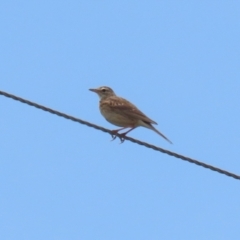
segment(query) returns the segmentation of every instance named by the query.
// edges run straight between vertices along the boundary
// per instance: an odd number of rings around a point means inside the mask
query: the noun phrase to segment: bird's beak
[[[98,93],[98,89],[88,89],[93,92]]]

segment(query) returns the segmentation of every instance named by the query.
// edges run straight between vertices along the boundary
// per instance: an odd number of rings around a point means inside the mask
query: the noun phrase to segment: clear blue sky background
[[[8,1],[0,2],[0,90],[8,92],[110,129],[117,128],[105,121],[98,109],[98,97],[87,89],[104,85],[112,87],[117,94],[131,101],[158,124],[157,128],[173,141],[171,145],[152,131],[142,128],[131,131],[130,136],[196,159],[235,173],[240,174],[240,32],[240,1],[59,1]],[[240,239],[240,181],[129,142],[120,145],[118,140],[112,142],[109,135],[0,96],[0,149],[0,239],[102,239],[106,240],[137,239]]]

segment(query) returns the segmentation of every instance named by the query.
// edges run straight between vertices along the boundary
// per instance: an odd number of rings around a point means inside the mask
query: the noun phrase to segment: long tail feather
[[[171,144],[173,144],[169,139],[160,132],[155,128],[151,125],[152,128],[150,128],[161,136]]]
[[[142,121],[139,121],[139,126],[141,126],[145,127],[154,131],[162,137],[167,141],[172,144],[173,144],[170,140],[155,128],[153,127],[151,123]]]

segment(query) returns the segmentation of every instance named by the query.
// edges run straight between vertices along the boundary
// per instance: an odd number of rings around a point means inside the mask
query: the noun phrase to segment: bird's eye
[[[106,89],[104,88],[103,87],[102,92],[106,92]]]

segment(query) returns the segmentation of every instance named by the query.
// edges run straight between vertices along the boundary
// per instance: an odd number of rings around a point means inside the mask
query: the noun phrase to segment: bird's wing
[[[128,101],[126,99],[115,96],[113,96],[108,98],[110,104],[109,105],[112,111],[113,111],[121,115],[122,115],[134,118],[138,118],[138,119],[151,124],[158,124],[143,113],[134,105]]]

